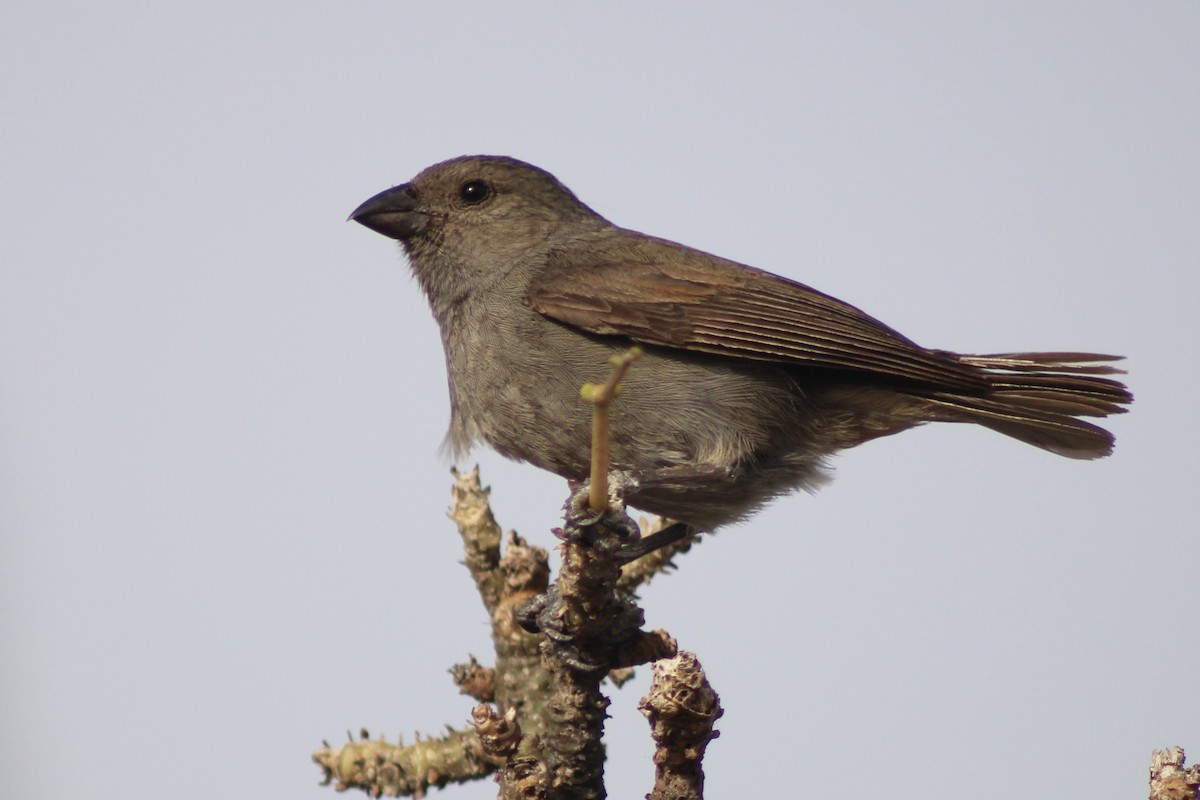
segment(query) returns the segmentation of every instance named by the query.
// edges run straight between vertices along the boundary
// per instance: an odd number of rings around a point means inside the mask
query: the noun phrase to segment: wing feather
[[[911,380],[946,388],[981,389],[989,383],[978,366],[961,363],[954,354],[923,348],[857,308],[796,282],[662,240],[646,238],[633,245],[624,238],[549,252],[544,270],[531,287],[526,304],[543,315],[594,334],[623,336],[639,342],[717,355],[835,369],[846,369]]]

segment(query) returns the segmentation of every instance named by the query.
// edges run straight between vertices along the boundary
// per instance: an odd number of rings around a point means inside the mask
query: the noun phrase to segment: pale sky
[[[884,796],[905,798],[1142,797],[1151,749],[1179,743],[1200,759],[1197,551],[1200,371],[1190,362],[1200,338],[1200,6],[1193,2],[821,4],[608,3],[601,12],[569,4],[242,3],[158,4],[64,2],[13,4],[0,34],[0,203],[0,747],[6,755],[3,796],[331,798],[308,754],[360,727],[395,738],[464,724],[473,701],[458,695],[445,670],[472,654],[491,660],[486,621],[446,514],[451,480],[439,447],[449,416],[437,330],[395,244],[344,219],[360,201],[447,157],[468,153],[508,154],[544,166],[611,221],[783,274],[851,302],[925,345],[968,352],[1081,349],[1127,354],[1133,412],[1110,421],[1119,443],[1112,459],[1089,463],[1064,460],[977,428],[938,425],[866,445],[839,458],[832,487],[782,499],[748,523],[712,536],[645,592],[646,618],[698,654],[727,710],[706,761],[709,796]],[[558,478],[477,451],[501,523],[546,546],[566,491]],[[648,727],[635,710],[650,670],[611,696],[609,796],[640,797],[652,786]],[[494,783],[446,789],[445,798],[494,798]]]

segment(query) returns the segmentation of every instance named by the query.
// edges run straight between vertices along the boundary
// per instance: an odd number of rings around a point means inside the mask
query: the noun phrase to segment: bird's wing
[[[976,368],[960,363],[953,354],[923,348],[858,309],[796,282],[666,241],[615,237],[583,246],[549,251],[544,270],[531,286],[526,302],[532,309],[552,319],[595,334],[623,336],[638,342],[724,356],[870,373],[951,388],[976,389],[988,383]]]

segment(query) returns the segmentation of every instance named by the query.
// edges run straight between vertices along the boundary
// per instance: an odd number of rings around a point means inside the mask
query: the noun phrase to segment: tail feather
[[[939,419],[976,423],[1040,448],[1072,458],[1093,459],[1111,454],[1114,438],[1107,430],[1077,417],[1101,417],[1125,412],[1133,396],[1120,381],[1102,376],[1123,374],[1122,370],[1102,362],[1116,361],[1121,357],[1086,353],[1059,352],[1055,353],[1022,353],[957,356],[959,362],[979,369],[979,374],[987,380],[988,388],[981,393],[931,392],[923,396],[934,406]]]
[[[983,354],[966,355],[962,354],[950,354],[962,363],[987,369],[996,369],[1008,371],[1044,371],[1051,368],[1055,373],[1077,373],[1093,375],[1116,374],[1125,374],[1125,370],[1100,362],[1111,362],[1124,360],[1124,356],[1079,352],[1023,352],[1017,353]]]

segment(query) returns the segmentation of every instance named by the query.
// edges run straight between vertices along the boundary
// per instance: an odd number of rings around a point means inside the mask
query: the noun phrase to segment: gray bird
[[[440,163],[362,203],[350,218],[400,242],[439,325],[446,358],[452,414],[448,443],[455,456],[482,440],[502,454],[577,481],[588,477],[592,408],[579,396],[582,383],[605,380],[610,356],[639,343],[646,353],[627,375],[612,413],[612,466],[633,476],[626,500],[636,507],[705,531],[741,519],[774,497],[799,488],[814,489],[827,480],[826,457],[838,451],[930,421],[975,423],[1063,456],[1088,460],[1110,454],[1113,435],[1081,418],[1121,413],[1132,398],[1108,363],[1120,357],[1072,352],[966,355],[923,347],[849,304],[788,279],[672,242],[617,227],[583,204],[549,172],[508,157],[466,156]]]

